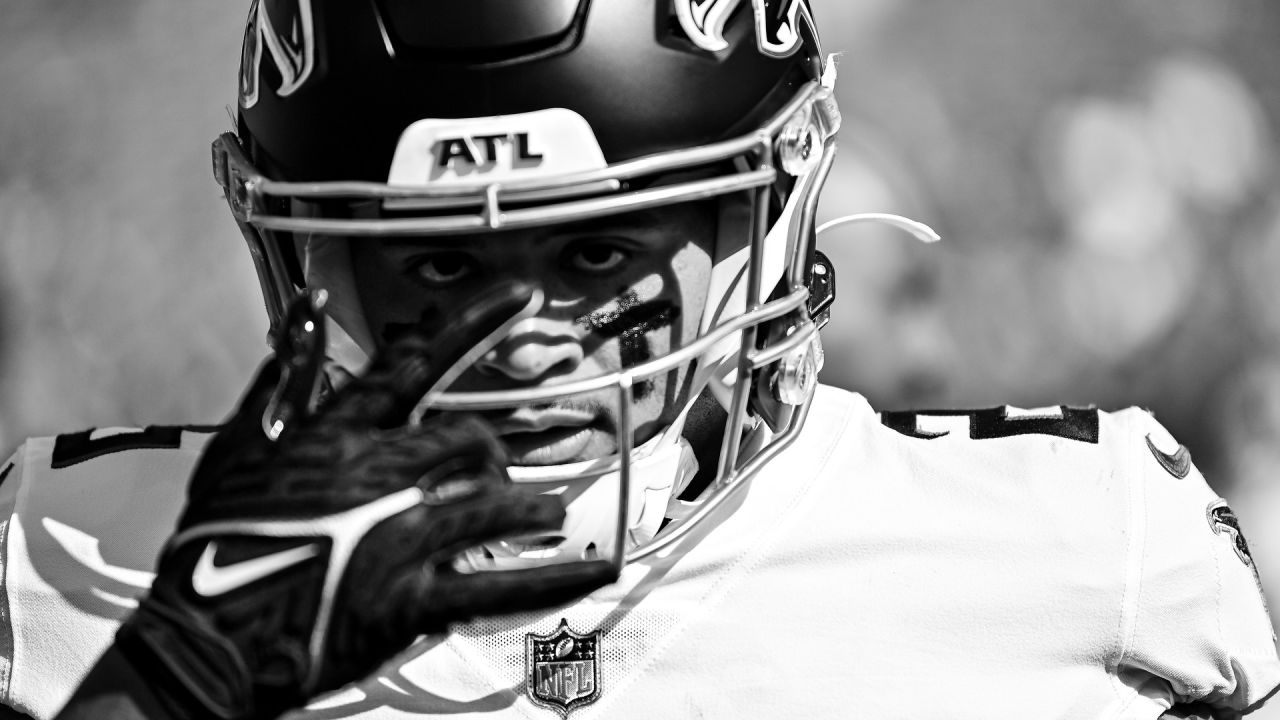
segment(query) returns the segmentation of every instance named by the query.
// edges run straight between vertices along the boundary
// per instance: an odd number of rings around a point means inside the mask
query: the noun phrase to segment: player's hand
[[[531,570],[462,574],[452,570],[452,558],[462,550],[506,536],[559,529],[565,513],[559,498],[532,494],[509,484],[502,447],[488,427],[476,417],[441,414],[420,425],[405,424],[417,401],[479,339],[499,329],[529,302],[529,291],[512,288],[473,305],[429,340],[415,331],[400,338],[371,363],[367,371],[315,407],[324,347],[320,302],[304,298],[294,304],[276,340],[276,357],[263,368],[230,423],[210,442],[192,478],[187,505],[176,532],[163,551],[152,590],[120,632],[117,646],[143,672],[167,710],[185,718],[269,718],[323,691],[363,678],[422,634],[443,632],[448,623],[478,615],[506,613],[562,604],[617,578],[608,562],[584,562]]]

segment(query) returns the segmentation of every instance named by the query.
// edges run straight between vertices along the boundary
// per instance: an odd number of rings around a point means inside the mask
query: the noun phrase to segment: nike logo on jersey
[[[209,599],[237,589],[310,559],[318,554],[317,545],[310,544],[222,566],[216,565],[214,561],[217,550],[217,542],[209,542],[198,561],[191,578],[192,589],[199,595]]]
[[[1189,474],[1191,467],[1191,457],[1189,451],[1185,446],[1179,445],[1177,451],[1171,455],[1160,450],[1153,442],[1149,433],[1146,437],[1147,445],[1152,454],[1165,470],[1178,479],[1185,479]]]

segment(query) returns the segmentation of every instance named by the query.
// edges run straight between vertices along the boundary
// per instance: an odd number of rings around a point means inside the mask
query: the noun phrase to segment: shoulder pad
[[[1125,621],[1130,639],[1121,664],[1141,668],[1162,668],[1160,674],[1181,701],[1202,700],[1237,711],[1247,711],[1280,685],[1280,661],[1255,561],[1235,512],[1209,485],[1192,462],[1191,454],[1149,413],[1136,407],[1109,414],[1123,430],[1131,477],[1132,529],[1139,541],[1129,548],[1130,573],[1136,589]]]
[[[52,717],[112,639],[117,624],[136,607],[136,599],[149,588],[158,551],[173,530],[185,501],[188,479],[213,428],[156,426],[145,428],[105,428],[27,440],[0,469],[0,524],[4,525],[0,549],[0,664],[19,656],[22,661],[10,664],[7,685],[0,693],[0,701],[38,717]]]

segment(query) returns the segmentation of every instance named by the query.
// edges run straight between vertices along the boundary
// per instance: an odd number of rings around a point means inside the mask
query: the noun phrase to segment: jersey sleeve
[[[1134,409],[1125,412],[1130,416],[1132,518],[1125,619],[1127,624],[1119,671],[1151,675],[1165,683],[1174,704],[1199,701],[1235,712],[1247,712],[1260,704],[1280,687],[1280,666],[1275,637],[1255,564],[1240,523],[1228,504],[1214,492],[1191,461],[1189,452],[1147,413]]]
[[[113,639],[119,624],[136,607],[138,598],[150,587],[155,561],[183,506],[188,477],[208,435],[175,428],[122,429],[114,428],[29,440],[0,469],[0,695],[0,703],[39,720],[54,717]]]

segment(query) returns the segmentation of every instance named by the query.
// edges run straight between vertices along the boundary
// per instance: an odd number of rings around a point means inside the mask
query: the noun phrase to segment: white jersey
[[[1173,703],[1197,700],[1240,711],[1258,703],[1280,685],[1280,659],[1247,547],[1231,514],[1164,430],[1144,411],[1057,410],[1028,413],[1008,409],[936,415],[877,414],[858,396],[822,387],[798,441],[754,478],[746,492],[666,554],[629,566],[618,583],[555,611],[475,621],[442,638],[423,639],[368,680],[320,699],[295,718],[521,718],[555,720],[566,706],[574,719],[667,717],[944,719],[1155,718]],[[80,435],[78,440],[31,439],[0,472],[0,517],[7,518],[0,617],[0,688],[5,702],[42,720],[59,710],[146,587],[160,547],[176,523],[188,475],[208,434],[155,429],[141,433]]]

